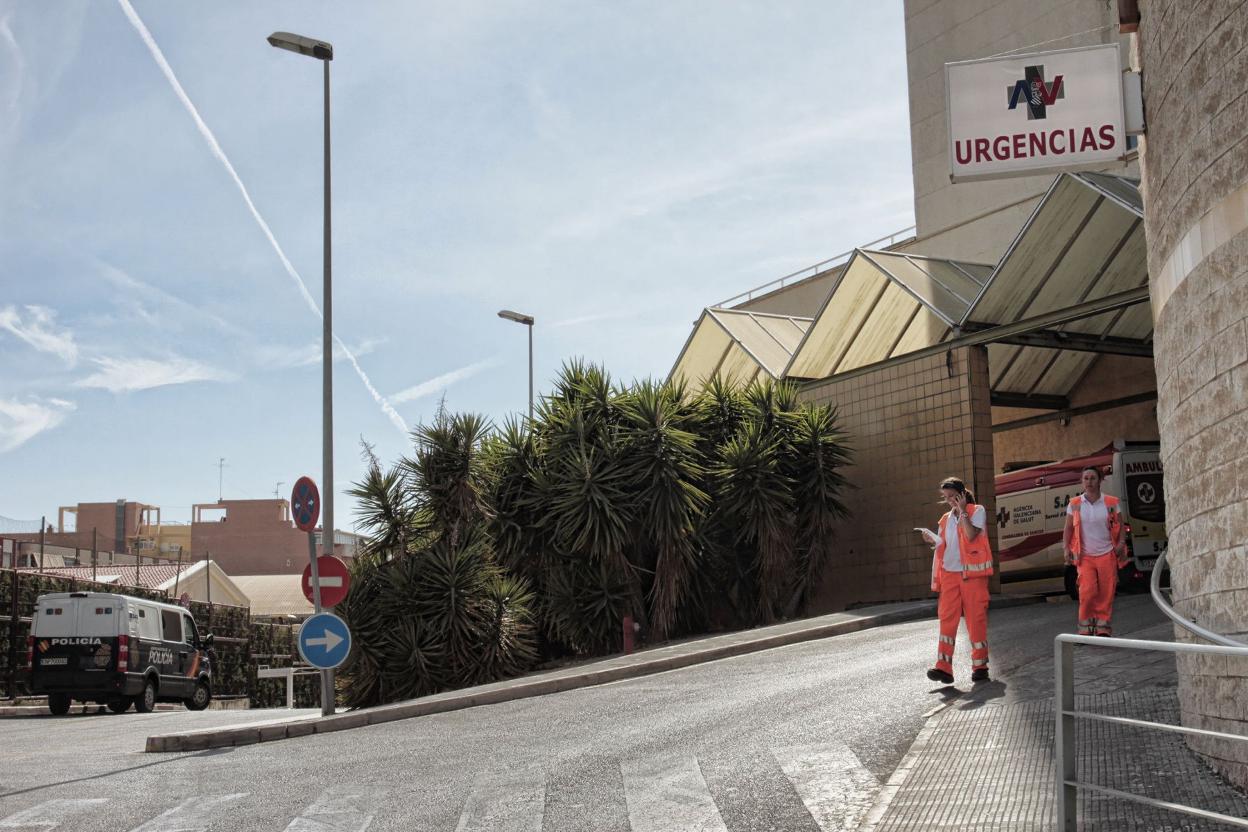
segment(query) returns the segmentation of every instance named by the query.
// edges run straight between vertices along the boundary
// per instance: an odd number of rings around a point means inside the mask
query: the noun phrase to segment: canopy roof
[[[743,383],[760,376],[812,380],[859,371],[925,351],[950,348],[965,342],[988,343],[995,403],[1029,407],[1057,407],[1084,376],[1098,353],[1151,356],[1152,320],[1147,298],[1147,264],[1140,195],[1135,181],[1102,173],[1059,174],[995,268],[990,265],[863,248],[854,251],[813,318],[779,316],[739,309],[708,308],[702,313],[670,377],[700,384],[717,373],[731,383]]]
[[[974,298],[982,291],[993,268],[989,265],[968,263],[877,250],[857,249],[834,286],[786,370],[786,377],[812,379],[822,378],[858,368],[940,342],[964,316]]]
[[[715,374],[732,383],[747,383],[762,373],[776,379],[780,378],[811,323],[812,319],[721,308],[707,308],[700,316],[669,378],[693,385],[703,384]]]

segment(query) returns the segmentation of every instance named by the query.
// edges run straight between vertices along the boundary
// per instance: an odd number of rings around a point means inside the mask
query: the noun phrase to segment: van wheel
[[[134,700],[135,710],[139,713],[150,713],[155,709],[157,689],[155,684],[150,678],[145,681],[143,692]]]
[[[207,683],[201,680],[197,684],[191,698],[185,700],[185,705],[188,710],[197,711],[201,711],[207,708],[211,698],[211,692]]]
[[[107,704],[108,709],[115,714],[125,713],[130,707],[133,701],[129,698],[122,698],[120,699],[110,700]]]
[[[67,694],[49,694],[48,699],[48,704],[50,711],[53,715],[62,716],[68,714],[72,701],[71,697]]]
[[[1077,568],[1072,565],[1067,565],[1065,569],[1064,578],[1065,591],[1072,600],[1079,601],[1078,580],[1078,575]]]

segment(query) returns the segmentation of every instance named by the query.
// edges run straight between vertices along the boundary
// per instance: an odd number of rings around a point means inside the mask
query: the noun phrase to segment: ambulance
[[[193,617],[184,607],[117,594],[92,592],[42,594],[37,600],[25,654],[32,693],[46,695],[53,715],[65,715],[74,701],[99,703],[120,714],[132,706],[140,713],[151,712],[158,701],[181,701],[192,711],[207,708],[212,696],[212,668],[208,652],[214,642],[212,634],[201,636]]]
[[[1067,503],[1082,492],[1081,477],[1083,468],[1097,465],[1103,473],[1102,492],[1119,498],[1124,521],[1130,560],[1120,572],[1120,584],[1129,588],[1146,585],[1157,557],[1166,549],[1165,500],[1159,445],[1155,442],[1130,442],[1119,440],[1094,454],[1023,468],[998,475],[995,480],[1000,571],[1004,582],[1064,576],[1067,591],[1075,598],[1075,568],[1064,564],[1063,539]]]

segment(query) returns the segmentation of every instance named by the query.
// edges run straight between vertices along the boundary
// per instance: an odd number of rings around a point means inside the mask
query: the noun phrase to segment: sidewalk
[[[960,695],[931,718],[883,790],[860,832],[968,832],[972,830],[1007,830],[1049,832],[1055,828],[1053,659],[1037,661],[970,693]],[[1079,719],[1077,747],[1080,778],[1122,791],[1190,805],[1238,817],[1248,817],[1248,797],[1223,781],[1188,748],[1179,734]],[[1178,725],[1179,721],[1174,654],[1144,654],[1144,659],[1122,651],[1078,647],[1075,654],[1077,709]],[[1082,791],[1078,797],[1081,830],[1230,830],[1229,826]],[[1129,638],[1173,641],[1172,625],[1162,624],[1124,635]]]
[[[866,629],[934,617],[937,606],[934,599],[881,605],[715,636],[699,638],[648,649],[630,655],[590,661],[504,681],[326,717],[279,718],[261,723],[147,737],[147,752],[182,752],[265,742],[353,728],[576,689],[672,670],[707,662]],[[993,608],[1025,605],[1044,601],[1041,597],[993,597]]]

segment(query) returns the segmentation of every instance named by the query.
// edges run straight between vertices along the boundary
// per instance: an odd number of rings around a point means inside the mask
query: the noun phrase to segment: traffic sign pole
[[[316,547],[313,533],[309,532],[308,536],[312,590],[313,596],[314,612],[319,615],[322,611],[320,579],[317,561]],[[322,715],[329,716],[335,713],[333,669],[320,671]]]
[[[319,615],[322,611],[320,580],[313,532],[321,509],[319,492],[311,478],[305,476],[298,479],[292,490],[291,507],[296,526],[308,533],[310,566],[310,582],[315,613]],[[332,669],[322,669],[321,674],[321,696],[323,716],[333,715],[335,711],[335,701]],[[328,522],[330,514],[328,510],[324,513]],[[332,536],[332,523],[324,524],[330,527]]]

